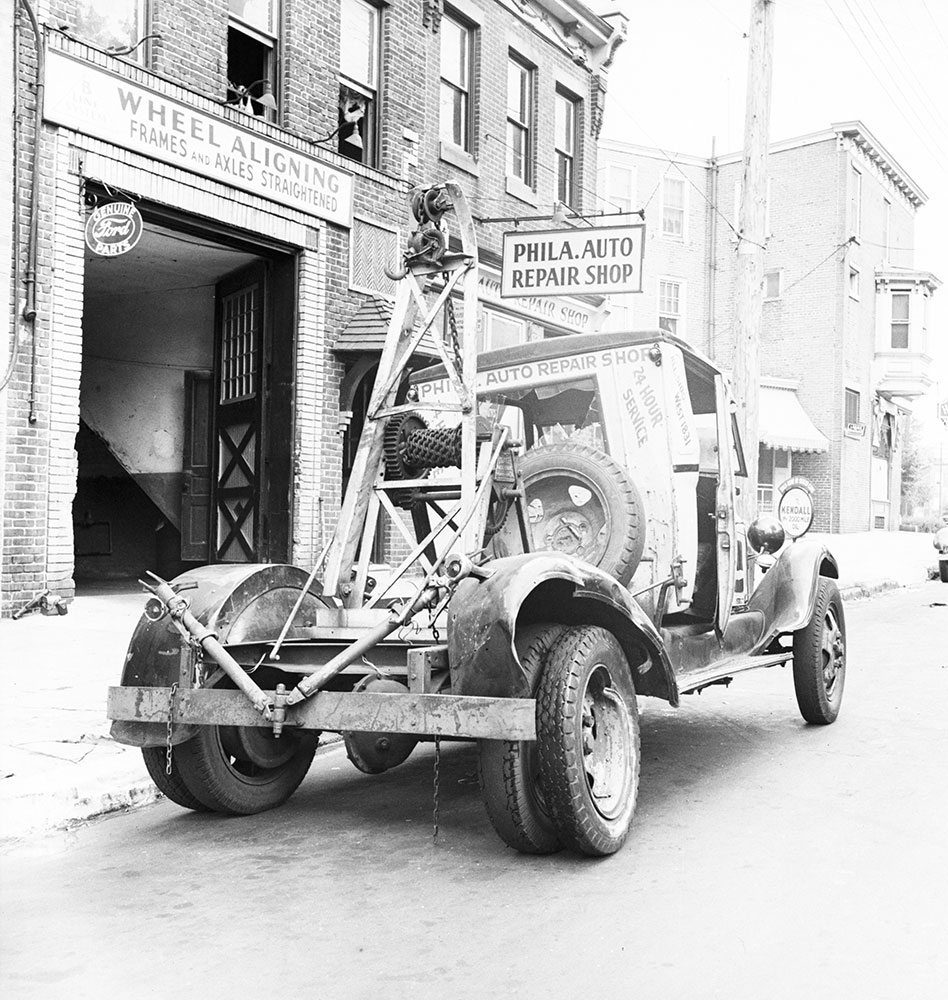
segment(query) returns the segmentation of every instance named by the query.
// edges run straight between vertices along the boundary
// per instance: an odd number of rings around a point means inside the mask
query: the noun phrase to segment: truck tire
[[[941,582],[948,583],[948,560],[939,560],[939,575]]]
[[[301,783],[312,761],[318,741],[317,733],[284,733],[279,740],[274,739],[270,731],[261,727],[201,726],[196,736],[175,748],[174,754],[180,776],[187,789],[209,810],[234,815],[248,815],[274,808],[287,800]]]
[[[167,774],[167,752],[165,747],[143,747],[141,750],[145,765],[150,777],[161,793],[170,800],[185,808],[201,812],[210,811],[188,788],[181,777],[177,760],[177,746],[172,751],[171,775]]]
[[[640,768],[640,740],[636,698],[627,661],[615,637],[599,626],[583,626],[566,629],[547,657],[537,695],[537,739],[545,800],[563,844],[588,856],[606,856],[619,850],[627,837],[636,803]]]
[[[527,511],[535,547],[540,550],[554,550],[569,553],[601,568],[625,585],[631,581],[643,553],[646,525],[640,494],[626,471],[608,455],[592,447],[571,443],[539,446],[527,452],[520,465],[526,496]]]
[[[536,741],[478,740],[480,785],[487,814],[496,832],[507,845],[521,853],[541,855],[555,853],[563,848],[546,806],[540,776]],[[564,630],[562,625],[539,625],[526,630],[517,643],[520,660],[526,672],[532,677],[531,690],[535,691],[546,655]]]
[[[820,576],[813,614],[808,624],[793,634],[793,675],[796,697],[801,715],[809,724],[826,725],[835,721],[840,709],[845,680],[846,657],[845,640],[845,621],[841,597],[834,581]]]

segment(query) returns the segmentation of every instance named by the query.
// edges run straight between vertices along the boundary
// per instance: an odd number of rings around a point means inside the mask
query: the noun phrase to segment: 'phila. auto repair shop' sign
[[[644,224],[627,226],[600,227],[578,230],[559,230],[536,232],[508,232],[503,235],[502,297],[633,293],[642,291],[642,265],[644,250]]]
[[[51,122],[318,217],[348,228],[352,224],[353,176],[295,148],[228,120],[51,49],[47,54],[44,117]]]

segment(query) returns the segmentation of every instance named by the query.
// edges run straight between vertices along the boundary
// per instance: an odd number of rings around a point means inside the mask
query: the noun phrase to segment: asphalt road
[[[568,854],[533,859],[512,853],[494,834],[481,807],[473,748],[453,745],[442,754],[441,836],[432,842],[432,750],[421,747],[403,767],[375,778],[359,774],[339,751],[321,755],[298,793],[280,811],[235,820],[188,813],[167,802],[9,849],[0,860],[0,994],[13,1000],[102,998],[229,998],[287,996],[350,998],[549,998],[572,997],[698,998],[924,1000],[948,996],[948,722],[948,586],[932,583],[848,606],[849,669],[842,713],[833,727],[807,727],[797,713],[789,670],[760,670],[688,699],[678,711],[649,700],[644,708],[642,787],[631,839],[617,856],[597,861]]]

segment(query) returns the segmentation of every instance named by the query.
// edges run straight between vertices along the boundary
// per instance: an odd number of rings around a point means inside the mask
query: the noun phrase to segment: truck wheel
[[[568,628],[547,657],[537,696],[538,746],[545,799],[563,844],[585,854],[599,857],[617,852],[628,835],[637,796],[640,765],[640,741],[636,698],[627,662],[617,640],[602,627],[585,626]]]
[[[185,808],[201,812],[211,811],[187,788],[180,774],[177,755],[180,744],[172,749],[171,775],[166,772],[167,759],[165,747],[145,747],[141,748],[143,758],[150,777],[161,793],[170,800]]]
[[[195,797],[208,809],[234,815],[248,815],[278,806],[288,799],[302,781],[312,761],[319,736],[314,733],[286,733],[276,740],[268,729],[257,727],[201,726],[196,736],[175,748],[174,754],[182,780]]]
[[[538,549],[560,551],[574,555],[608,572],[625,586],[630,582],[642,556],[646,527],[641,496],[627,472],[604,452],[584,445],[566,443],[539,447],[528,451],[520,464],[534,544]]]
[[[835,581],[820,576],[815,605],[810,623],[793,634],[793,674],[796,697],[801,714],[806,721],[813,724],[825,725],[834,722],[839,712],[844,688],[846,660],[845,639],[845,622],[841,598]]]
[[[940,560],[939,563],[939,575],[941,582],[948,583],[948,561]]]
[[[478,740],[480,784],[487,814],[496,832],[507,845],[523,854],[549,854],[560,850],[562,845],[546,806],[542,788],[536,741]],[[527,629],[517,643],[521,663],[531,679],[531,690],[535,691],[545,657],[563,631],[563,626],[543,625]]]

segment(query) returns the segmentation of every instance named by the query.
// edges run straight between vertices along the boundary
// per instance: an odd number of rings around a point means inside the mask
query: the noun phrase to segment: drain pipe
[[[36,65],[34,131],[30,199],[30,214],[27,268],[24,279],[26,299],[22,314],[24,320],[31,326],[31,362],[28,421],[32,425],[37,422],[36,405],[36,371],[37,367],[36,322],[36,277],[38,253],[39,185],[40,148],[45,90],[45,49],[42,34],[30,0],[21,0],[33,28],[36,46]]]

